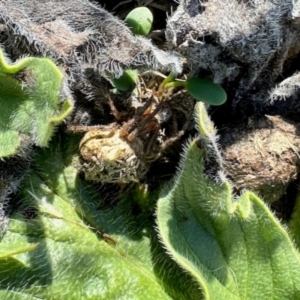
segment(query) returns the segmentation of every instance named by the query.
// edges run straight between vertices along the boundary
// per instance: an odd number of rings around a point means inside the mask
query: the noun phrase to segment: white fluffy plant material
[[[222,1],[218,0],[199,1],[195,0],[181,0],[178,9],[168,21],[167,28],[167,38],[169,42],[170,49],[176,48],[180,53],[187,57],[188,63],[194,72],[208,71],[217,83],[224,84],[227,91],[232,89],[234,95],[233,104],[242,101],[268,101],[268,94],[265,89],[272,90],[275,86],[277,77],[284,71],[287,62],[294,58],[299,53],[300,45],[300,29],[299,24],[300,6],[298,1],[264,0],[247,1],[229,0]]]
[[[138,36],[133,36],[129,28],[120,20],[95,3],[84,0],[48,1],[26,0],[0,0],[0,22],[6,25],[9,38],[4,41],[9,51],[20,51],[36,55],[48,55],[65,66],[73,83],[77,82],[76,86],[80,86],[82,74],[88,69],[93,69],[103,75],[114,76],[118,77],[122,74],[124,69],[132,68],[153,69],[158,69],[162,71],[172,71],[176,73],[181,71],[179,56],[173,53],[167,53],[157,49],[145,38]]]

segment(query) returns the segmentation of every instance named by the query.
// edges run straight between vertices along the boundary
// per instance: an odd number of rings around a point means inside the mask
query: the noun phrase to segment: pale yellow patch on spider
[[[138,182],[141,177],[147,172],[148,168],[145,162],[142,161],[137,155],[143,151],[143,143],[139,138],[129,141],[123,138],[120,129],[112,128],[105,130],[94,130],[87,132],[81,141],[79,147],[82,160],[83,158],[82,171],[84,172],[86,180],[94,180],[104,182],[125,184],[133,181]]]

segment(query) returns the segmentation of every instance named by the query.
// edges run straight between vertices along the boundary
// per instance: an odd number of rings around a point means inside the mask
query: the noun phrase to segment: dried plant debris
[[[148,39],[133,35],[129,29],[122,21],[115,17],[95,3],[84,0],[52,1],[0,0],[0,22],[6,26],[6,33],[1,33],[0,42],[4,43],[7,52],[17,57],[26,54],[48,56],[52,57],[56,62],[60,63],[68,74],[73,89],[81,90],[92,97],[95,87],[84,77],[87,71],[92,70],[102,76],[119,77],[126,68],[158,69],[162,71],[173,71],[177,73],[181,71],[179,56],[174,53],[166,53],[154,47]]]
[[[278,116],[266,116],[259,118],[250,118],[247,123],[240,124],[221,130],[219,143],[222,147],[222,156],[224,160],[224,166],[237,191],[241,192],[246,189],[258,193],[266,202],[273,202],[279,199],[285,193],[289,183],[295,180],[300,169],[300,164],[299,150],[300,146],[299,125],[284,119]]]
[[[235,108],[239,103],[242,107],[251,101],[259,111],[261,104],[270,104],[271,99],[274,99],[274,93],[270,96],[268,91],[273,90],[282,79],[278,82],[278,76],[284,71],[293,72],[293,60],[300,51],[300,33],[299,20],[300,10],[298,2],[293,0],[281,1],[262,0],[254,1],[248,1],[228,0],[224,1],[214,0],[203,1],[193,0],[181,0],[177,10],[168,21],[166,34],[170,50],[174,48],[187,58],[187,63],[192,71],[211,75],[215,82],[220,83],[231,96]],[[275,90],[276,98],[282,98],[288,93],[284,87],[283,91]]]

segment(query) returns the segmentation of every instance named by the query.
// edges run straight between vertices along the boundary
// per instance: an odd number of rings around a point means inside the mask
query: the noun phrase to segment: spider
[[[182,136],[189,122],[188,117],[186,122],[180,131],[176,130],[176,134],[168,138],[161,127],[165,120],[162,116],[164,112],[172,110],[172,106],[169,100],[169,91],[165,96],[160,92],[160,99],[158,99],[155,88],[150,90],[153,91],[151,96],[147,95],[147,100],[142,106],[135,109],[135,114],[121,125],[115,122],[107,126],[103,125],[95,126],[69,126],[69,130],[76,132],[86,132],[80,143],[79,147],[81,160],[81,169],[83,172],[86,180],[93,180],[105,183],[113,183],[126,184],[132,182],[139,182],[149,169],[150,163],[154,161],[171,145]],[[124,118],[115,107],[109,94],[107,94],[108,102],[117,121],[119,121]]]

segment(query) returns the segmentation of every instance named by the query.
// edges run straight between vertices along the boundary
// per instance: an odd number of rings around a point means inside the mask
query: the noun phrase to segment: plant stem
[[[176,77],[176,76],[175,74],[171,72],[163,81],[160,86],[161,87],[165,87],[167,83],[168,84],[170,82],[174,81]]]
[[[172,81],[174,82],[170,82],[166,84],[165,84],[164,88],[166,89],[178,87],[185,87],[185,81]]]

